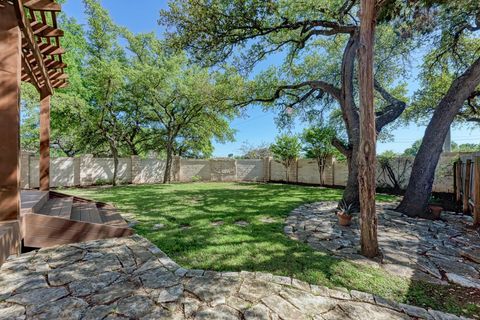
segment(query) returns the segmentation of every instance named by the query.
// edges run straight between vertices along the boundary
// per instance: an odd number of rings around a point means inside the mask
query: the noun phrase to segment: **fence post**
[[[474,217],[473,224],[475,226],[479,226],[480,224],[480,156],[476,156],[478,157],[475,157],[475,165],[474,184],[474,188],[473,192],[474,196],[474,206],[473,219]]]
[[[138,178],[139,172],[139,160],[140,160],[138,155],[133,155],[130,157],[131,161],[131,182],[132,184],[141,183]]]
[[[264,164],[263,168],[264,174],[264,182],[269,182],[271,179],[271,172],[270,167],[271,159],[273,158],[269,157],[265,157],[264,160]]]
[[[462,176],[462,162],[459,158],[459,160],[455,162],[454,172],[455,176],[454,186],[455,192],[456,202],[459,203],[460,203],[461,199],[461,194]]]
[[[469,198],[470,194],[471,178],[471,166],[472,162],[469,158],[466,162],[465,181],[464,187],[463,190],[463,213],[465,213],[465,214],[469,212]]]
[[[81,157],[75,157],[74,159],[73,157],[74,169],[74,186],[80,186],[81,182]]]
[[[331,168],[332,172],[332,186],[335,186],[335,168],[336,158],[334,157],[332,157],[332,164]]]
[[[297,185],[299,181],[299,160],[297,157],[296,162],[295,172],[296,180]]]

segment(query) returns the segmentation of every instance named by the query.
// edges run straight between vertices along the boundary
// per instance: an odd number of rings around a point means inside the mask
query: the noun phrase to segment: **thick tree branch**
[[[350,147],[346,145],[345,144],[344,142],[339,139],[335,137],[335,138],[332,139],[332,145],[340,151],[345,157],[350,158],[352,154],[352,151]]]
[[[406,107],[406,103],[398,99],[393,96],[386,90],[381,86],[379,82],[375,79],[374,86],[376,91],[379,92],[383,99],[387,101],[389,104],[385,109],[380,112],[377,112],[376,117],[376,130],[378,134],[383,128],[383,127],[394,121],[402,114]]]
[[[245,101],[239,103],[234,106],[238,107],[245,106],[257,102],[262,103],[266,103],[273,102],[278,99],[288,90],[299,90],[307,88],[310,88],[306,95],[312,94],[314,91],[321,90],[331,95],[335,100],[339,101],[341,98],[341,90],[335,86],[329,83],[323,81],[317,80],[313,80],[311,81],[307,81],[296,84],[279,86],[271,97],[265,98],[255,98]],[[300,102],[305,100],[309,96],[300,98]]]
[[[355,61],[359,42],[358,33],[358,29],[356,32],[352,34],[346,45],[343,56],[341,70],[342,85],[340,103],[343,117],[346,127],[348,136],[350,141],[359,137],[359,115],[355,104],[354,91],[355,93],[353,80],[355,72]]]

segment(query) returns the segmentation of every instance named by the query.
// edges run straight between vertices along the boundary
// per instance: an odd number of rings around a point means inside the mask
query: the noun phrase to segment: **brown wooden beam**
[[[480,157],[476,156],[474,160],[475,165],[474,176],[474,190],[473,188],[474,198],[473,225],[477,227],[480,226]]]
[[[456,162],[455,163],[455,194],[456,202],[459,203],[461,202],[462,182],[462,162],[460,159]]]
[[[41,22],[42,21],[36,21],[30,20],[30,25],[32,28],[32,30],[36,36],[45,37],[60,37],[64,35],[64,34],[63,30],[57,29],[50,26]]]
[[[40,87],[37,86],[39,82],[36,78],[35,73],[31,66],[27,61],[25,57],[26,56],[22,54],[22,81],[26,81],[31,83],[36,87],[37,91],[40,91]]]
[[[469,201],[470,197],[471,177],[471,168],[472,162],[469,158],[466,162],[465,180],[464,184],[463,193],[463,214],[464,212],[466,214],[470,212],[470,206]]]
[[[20,134],[19,130],[20,120],[19,104],[20,100],[21,66],[21,43],[22,39],[21,32],[14,7],[5,2],[4,5],[0,5],[0,118],[0,221],[16,220],[19,219],[20,207],[20,199],[19,188],[20,178],[19,174]]]
[[[35,40],[35,37],[28,21],[27,20],[22,2],[18,0],[13,1],[13,2],[18,23],[23,32],[24,37],[24,41],[27,43],[29,48],[32,53],[41,72],[42,77],[45,82],[38,86],[41,87],[41,95],[50,95],[53,93],[53,89],[49,81],[46,69],[44,65],[43,58],[37,43]],[[27,1],[32,3],[35,1]]]
[[[50,106],[51,96],[47,95],[41,99],[40,106],[40,151],[39,174],[39,181],[40,191],[48,191],[50,184]]]
[[[40,11],[52,11],[57,12],[61,11],[61,5],[51,0],[22,0],[24,6],[29,8],[30,9]]]
[[[49,59],[45,59],[44,61],[46,68],[51,69],[63,69],[67,67],[67,64],[56,60]]]
[[[39,42],[39,47],[41,54],[46,55],[57,55],[65,53],[65,52],[64,48],[59,47],[55,45]]]

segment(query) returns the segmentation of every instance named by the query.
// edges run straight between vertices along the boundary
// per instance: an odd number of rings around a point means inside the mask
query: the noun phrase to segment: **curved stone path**
[[[377,206],[378,218],[378,234],[379,244],[383,255],[382,259],[376,261],[367,259],[358,254],[359,248],[359,238],[358,217],[354,217],[352,226],[346,227],[340,226],[335,215],[336,202],[320,202],[301,206],[292,211],[286,221],[285,233],[291,238],[305,242],[315,249],[328,252],[334,255],[361,263],[383,268],[388,272],[396,275],[439,284],[450,282],[466,287],[480,289],[480,236],[478,232],[465,227],[472,222],[472,217],[460,214],[450,213],[442,215],[442,220],[434,221],[412,218],[393,211],[393,204],[384,203]]]
[[[189,270],[182,268],[146,239],[137,236],[127,238],[104,240],[44,249],[9,260],[0,270],[0,319],[210,319],[270,319],[298,320],[305,319],[383,319],[461,319],[455,316],[431,310],[395,303],[361,292],[331,289],[312,285],[287,277],[274,276],[266,273],[236,272],[223,273],[200,270]]]

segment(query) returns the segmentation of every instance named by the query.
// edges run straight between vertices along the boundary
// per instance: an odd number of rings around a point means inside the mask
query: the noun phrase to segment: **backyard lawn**
[[[314,284],[319,284],[331,287],[342,287],[373,293],[392,300],[430,307],[458,314],[472,315],[479,311],[477,306],[462,298],[462,292],[451,286],[438,286],[417,282],[393,276],[373,267],[362,266],[315,251],[305,244],[287,238],[283,232],[284,220],[291,210],[304,203],[323,201],[340,200],[342,190],[277,184],[229,183],[190,183],[184,184],[121,186],[116,188],[104,187],[62,190],[67,193],[112,203],[123,211],[133,213],[139,223],[135,228],[137,233],[149,239],[181,265],[189,268],[222,271],[257,271],[289,276]],[[377,195],[380,201],[394,201],[396,197],[385,195]]]

